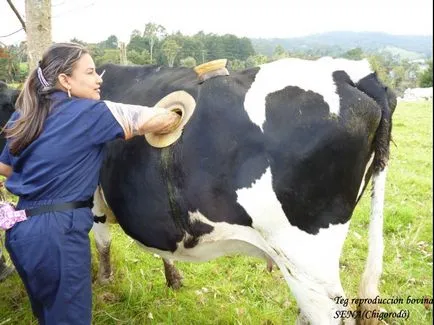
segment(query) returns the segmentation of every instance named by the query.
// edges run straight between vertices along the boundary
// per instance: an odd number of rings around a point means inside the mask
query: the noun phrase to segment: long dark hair
[[[58,43],[52,45],[44,54],[38,66],[29,75],[18,97],[16,104],[16,108],[20,115],[18,119],[11,125],[7,125],[5,129],[6,138],[10,139],[10,151],[13,155],[17,155],[35,140],[42,132],[45,120],[50,112],[51,106],[50,94],[59,89],[58,76],[61,74],[71,75],[75,64],[81,57],[84,54],[89,52],[82,45],[73,43]]]

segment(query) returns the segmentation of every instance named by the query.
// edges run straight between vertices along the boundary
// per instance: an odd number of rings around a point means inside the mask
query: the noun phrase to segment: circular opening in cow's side
[[[178,123],[174,129],[175,131],[181,123],[182,123],[184,115],[184,109],[181,107],[174,107],[169,110],[177,114],[181,117]]]
[[[172,108],[171,111],[174,112],[180,116],[182,120],[182,118],[184,113],[184,110],[183,109],[179,107],[174,107],[176,108]]]

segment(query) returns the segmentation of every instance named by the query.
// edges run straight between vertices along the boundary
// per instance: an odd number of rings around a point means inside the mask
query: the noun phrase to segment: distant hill
[[[354,48],[359,47],[366,53],[372,53],[386,51],[411,59],[424,58],[430,58],[433,54],[433,40],[432,36],[423,36],[417,35],[413,36],[401,35],[393,35],[384,33],[372,32],[329,32],[325,33],[311,35],[304,37],[277,39],[251,39],[254,48],[256,52],[268,55],[272,54],[276,46],[280,45],[287,50],[304,52],[308,51],[315,52],[320,52],[328,51],[331,56],[334,53],[342,53]]]

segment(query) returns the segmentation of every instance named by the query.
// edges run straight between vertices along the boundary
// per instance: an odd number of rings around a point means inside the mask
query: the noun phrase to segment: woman
[[[100,101],[100,86],[103,80],[96,72],[94,62],[85,48],[77,44],[64,43],[51,46],[44,55],[38,67],[30,74],[17,101],[17,110],[12,116],[4,132],[8,140],[0,159],[0,174],[7,177],[6,186],[8,190],[19,197],[16,210],[25,209],[28,219],[14,224],[6,233],[6,247],[29,295],[33,312],[40,324],[90,324],[92,304],[91,281],[91,260],[88,234],[93,223],[89,200],[97,186],[99,170],[102,162],[102,151],[105,143],[116,138],[127,138],[149,132],[166,133],[175,128],[180,119],[178,115],[161,108],[153,108]]]

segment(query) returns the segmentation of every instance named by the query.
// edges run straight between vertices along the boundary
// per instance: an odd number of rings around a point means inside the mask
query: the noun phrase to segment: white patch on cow
[[[111,235],[109,226],[108,222],[100,223],[102,222],[98,223],[94,223],[92,229],[94,233],[94,237],[96,242],[96,245],[100,248],[104,248],[109,246],[111,242]]]
[[[295,281],[294,283],[289,283],[294,294],[301,308],[312,323],[332,323],[333,311],[339,310],[340,306],[336,305],[331,298],[344,295],[339,276],[339,259],[344,241],[348,231],[349,223],[336,225],[331,225],[326,229],[320,229],[319,233],[315,235],[309,234],[290,224],[272,188],[272,175],[269,167],[264,175],[249,188],[244,188],[237,191],[238,201],[253,219],[253,227],[258,230],[273,249],[281,256]],[[320,310],[326,310],[325,314],[321,314]]]
[[[383,216],[384,202],[387,168],[377,174],[374,174],[372,179],[373,185],[373,189],[371,205],[371,212],[369,228],[369,245],[367,263],[362,278],[360,290],[360,298],[373,298],[379,294],[378,287],[380,278],[382,271],[382,266],[384,246],[383,241]]]
[[[191,248],[185,248],[185,242],[189,240],[191,236],[188,233],[183,240],[179,243],[175,252],[164,251],[154,248],[145,246],[137,241],[138,244],[166,259],[195,262],[201,262],[211,260],[223,256],[240,253],[265,259],[271,258],[281,270],[286,282],[290,282],[290,276],[285,266],[284,260],[273,250],[265,240],[257,231],[251,227],[231,224],[224,222],[212,222],[196,210],[195,212],[189,212],[191,221],[198,220],[211,226],[215,229],[211,233],[201,236],[197,245]]]
[[[362,178],[360,187],[358,193],[356,202],[359,200],[366,183],[366,180],[365,180],[367,172],[373,161],[375,154],[376,153],[372,153],[370,159],[367,164]]]
[[[109,246],[111,242],[111,236],[109,228],[108,222],[100,223],[102,222],[96,223],[94,222],[92,230],[94,231],[94,236],[98,249],[102,249]],[[108,208],[102,192],[101,188],[98,186],[94,194],[93,199],[93,203],[92,214],[99,217],[103,216]]]
[[[328,278],[338,276],[336,265],[331,265],[329,261],[332,260],[337,263],[341,252],[342,245],[347,233],[349,223],[344,224],[332,225],[325,229],[320,229],[319,233],[315,235],[310,234],[290,224],[272,188],[272,177],[270,168],[267,169],[263,176],[258,180],[249,188],[244,188],[237,191],[238,202],[247,212],[253,220],[253,227],[258,230],[271,245],[275,250],[281,250],[284,255],[290,260],[292,264],[300,266],[303,269],[297,270],[292,270],[290,272],[316,274],[319,278],[323,277]]]
[[[373,72],[369,62],[367,59],[360,60],[354,61],[356,60],[351,60],[340,58],[322,57],[316,61],[319,62],[323,65],[327,65],[332,72],[342,70],[346,72],[354,83],[356,83],[366,76]]]
[[[347,72],[351,79],[356,82],[373,71],[370,69],[368,60],[354,61],[343,59],[322,58],[316,61],[304,60],[293,58],[289,58],[276,61],[262,65],[245,97],[244,106],[252,122],[256,124],[262,129],[266,118],[266,96],[271,93],[281,90],[288,86],[296,86],[306,91],[310,90],[323,96],[324,100],[329,106],[330,113],[339,115],[340,109],[340,100],[339,96],[336,92],[336,87],[332,75],[334,71],[343,70]]]

